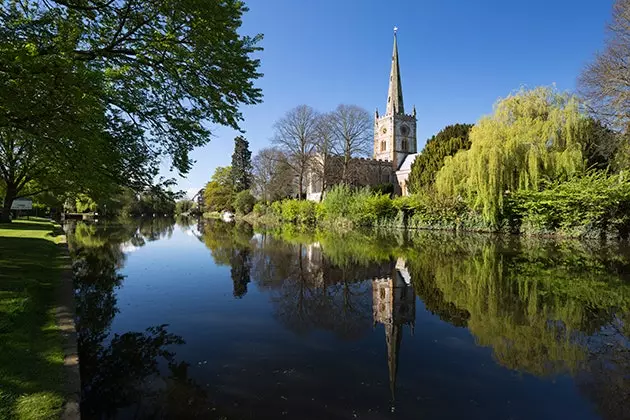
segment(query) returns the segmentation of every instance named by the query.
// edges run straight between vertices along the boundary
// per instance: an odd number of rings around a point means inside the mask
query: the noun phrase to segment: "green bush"
[[[274,202],[271,207],[272,213],[278,217],[284,222],[305,225],[314,225],[316,221],[317,210],[318,204],[314,202],[306,200],[287,199],[280,202]]]
[[[233,205],[236,211],[241,214],[249,214],[253,210],[256,200],[250,192],[249,190],[244,190],[238,193],[237,193],[234,200]]]
[[[255,215],[260,217],[265,215],[269,212],[271,212],[271,208],[264,202],[256,202],[258,203],[254,204],[253,211],[254,215]]]
[[[627,237],[630,227],[630,182],[627,178],[627,174],[610,175],[596,171],[581,177],[577,177],[565,182],[552,185],[541,191],[520,191],[508,196],[506,216],[510,224],[523,233],[535,234],[558,233],[569,236],[584,237],[611,236]]]

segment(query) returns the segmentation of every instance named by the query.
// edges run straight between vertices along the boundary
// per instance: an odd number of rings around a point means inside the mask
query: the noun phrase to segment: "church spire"
[[[399,64],[397,44],[397,32],[398,28],[394,26],[394,40],[392,58],[392,64],[391,68],[386,111],[386,115],[399,114],[404,114],[404,110],[402,88]]]

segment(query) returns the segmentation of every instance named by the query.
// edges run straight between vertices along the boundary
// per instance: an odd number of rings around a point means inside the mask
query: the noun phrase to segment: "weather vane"
[[[394,26],[393,31],[394,29],[394,34],[396,34],[398,30],[398,27],[396,26]]]

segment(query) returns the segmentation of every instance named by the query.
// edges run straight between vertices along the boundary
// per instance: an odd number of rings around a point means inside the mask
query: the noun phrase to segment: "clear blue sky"
[[[328,111],[342,103],[359,105],[371,112],[385,109],[394,27],[399,27],[398,38],[404,101],[409,110],[416,104],[418,123],[418,149],[422,148],[428,138],[450,123],[476,122],[482,115],[490,113],[496,100],[523,86],[555,85],[562,90],[574,90],[577,77],[584,66],[603,45],[605,24],[610,20],[613,0],[532,0],[522,1],[500,0],[250,0],[242,29],[242,34],[264,33],[261,71],[265,74],[257,83],[265,95],[263,104],[243,108],[244,121],[242,125],[253,153],[269,145],[275,121],[295,105],[307,104],[321,111]],[[229,165],[236,131],[216,126],[212,142],[191,154],[197,163],[186,179],[179,179],[179,188],[186,190],[199,189],[207,182],[216,167]]]

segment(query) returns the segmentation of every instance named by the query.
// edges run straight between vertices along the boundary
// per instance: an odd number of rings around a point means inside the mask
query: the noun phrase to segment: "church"
[[[399,195],[408,195],[407,182],[413,161],[417,156],[417,123],[415,106],[410,114],[405,114],[397,41],[397,34],[395,29],[387,102],[384,114],[380,115],[377,109],[375,113],[373,155],[371,159],[353,158],[354,176],[351,183],[356,186],[372,186],[389,183],[393,184],[395,193]],[[340,181],[333,179],[328,179],[327,185],[313,170],[307,174],[307,187],[306,196],[309,200],[320,201],[324,190]],[[339,173],[338,168],[331,168],[328,172],[334,175]],[[338,166],[338,162],[333,159],[327,165]]]

